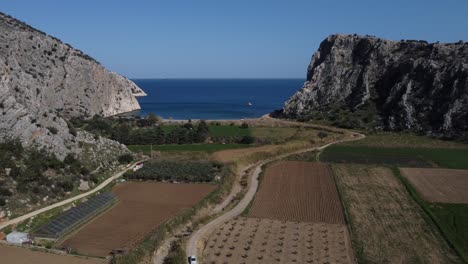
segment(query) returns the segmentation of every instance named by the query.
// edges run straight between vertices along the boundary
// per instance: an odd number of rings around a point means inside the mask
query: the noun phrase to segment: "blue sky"
[[[3,0],[0,4],[0,10],[32,25],[82,50],[95,58],[108,68],[131,78],[305,78],[307,66],[311,57],[323,39],[333,33],[349,33],[368,34],[391,39],[422,39],[430,41],[453,42],[460,40],[468,41],[468,0],[399,0],[387,1],[365,0],[328,1],[298,0],[256,0],[244,1],[200,0],[184,1],[180,0],[150,1],[90,0],[70,1],[48,0]]]

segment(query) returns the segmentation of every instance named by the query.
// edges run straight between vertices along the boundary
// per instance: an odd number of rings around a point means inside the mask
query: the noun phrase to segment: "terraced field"
[[[342,196],[349,219],[351,236],[356,255],[359,263],[459,263],[460,259],[444,240],[430,219],[409,194],[403,185],[393,174],[391,169],[384,167],[374,167],[359,165],[334,165],[334,170],[338,187]]]

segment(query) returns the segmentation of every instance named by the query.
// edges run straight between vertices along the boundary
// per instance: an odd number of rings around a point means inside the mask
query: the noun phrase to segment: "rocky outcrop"
[[[0,13],[0,137],[19,137],[24,145],[36,144],[53,152],[61,159],[71,152],[78,153],[82,151],[80,144],[95,144],[98,148],[100,144],[109,148],[114,147],[123,151],[125,147],[113,141],[101,139],[97,140],[83,132],[78,133],[69,130],[66,119],[75,116],[83,116],[90,117],[96,115],[109,116],[140,109],[135,96],[145,96],[144,92],[131,81],[122,76],[107,70],[95,60],[78,50],[48,35],[4,14]]]
[[[396,131],[414,131],[449,137],[466,137],[468,129],[468,43],[462,42],[448,44],[430,43],[423,41],[391,41],[369,36],[347,35],[332,35],[323,41],[308,67],[307,80],[302,88],[286,102],[280,114],[286,117],[306,120],[317,119],[325,119],[346,127],[359,127],[370,126],[374,128]]]

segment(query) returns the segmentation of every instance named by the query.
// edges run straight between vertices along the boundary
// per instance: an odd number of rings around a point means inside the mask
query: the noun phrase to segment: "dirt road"
[[[366,136],[362,134],[353,133],[353,138],[351,139],[332,142],[320,147],[309,148],[294,152],[285,154],[259,162],[255,164],[255,168],[250,178],[249,189],[243,198],[234,208],[205,225],[192,234],[186,246],[186,252],[188,256],[199,256],[198,251],[203,245],[207,235],[216,227],[226,221],[228,221],[241,214],[250,203],[256,193],[259,182],[258,179],[262,170],[262,166],[270,162],[282,159],[288,156],[316,150],[322,150],[328,146],[346,141],[350,141],[362,139]]]
[[[38,215],[42,213],[67,204],[83,198],[97,192],[105,187],[114,180],[120,177],[127,171],[133,168],[136,163],[143,162],[141,160],[134,163],[130,166],[122,171],[115,174],[107,179],[95,188],[89,191],[67,199],[51,205],[45,207],[37,210],[16,218],[0,223],[0,230],[10,225],[19,223],[24,221],[34,216]]]

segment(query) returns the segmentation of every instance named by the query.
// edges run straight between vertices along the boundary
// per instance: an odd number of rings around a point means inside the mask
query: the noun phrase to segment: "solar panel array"
[[[87,201],[80,204],[61,214],[54,218],[49,222],[45,224],[35,231],[34,233],[35,237],[50,238],[56,239],[66,234],[71,231],[77,226],[82,223],[91,218],[91,217],[112,204],[117,201],[117,197],[111,192],[107,192],[95,196]]]

